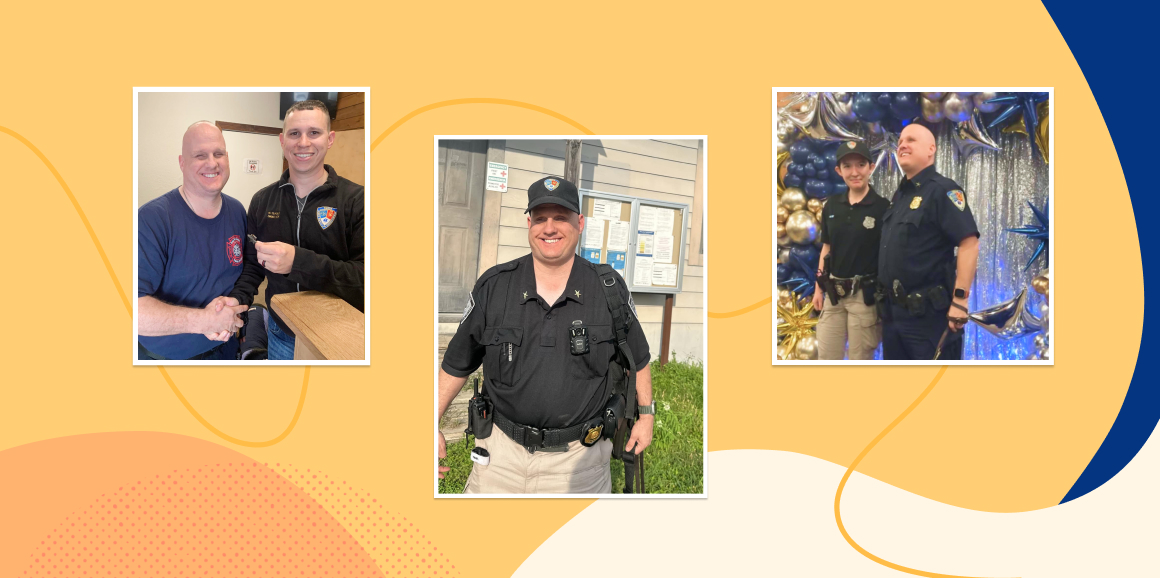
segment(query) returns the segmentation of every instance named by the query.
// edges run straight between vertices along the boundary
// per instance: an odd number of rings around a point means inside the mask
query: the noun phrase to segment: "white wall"
[[[596,191],[693,205],[698,140],[606,140],[584,139],[581,153],[580,187]],[[498,262],[502,263],[529,253],[525,209],[527,205],[527,186],[546,176],[563,174],[565,142],[561,140],[506,140],[503,161],[510,166],[509,191],[502,194],[499,234]],[[675,297],[671,332],[670,353],[676,352],[678,359],[704,359],[703,321],[704,317],[704,290],[703,267],[689,265],[686,257],[682,292]],[[634,293],[633,298],[654,358],[659,358],[665,296],[660,294]],[[687,256],[697,249],[689,245],[693,236],[688,229],[684,236]]]
[[[138,207],[182,184],[182,176],[178,162],[183,134],[189,125],[199,120],[224,121],[281,128],[279,92],[243,93],[152,93],[140,92],[138,98]],[[247,207],[252,196],[260,188],[276,181],[280,177],[282,162],[281,150],[276,136],[229,132],[225,136],[230,160],[231,177],[224,191]],[[262,173],[246,174],[243,163],[248,157],[262,160]]]

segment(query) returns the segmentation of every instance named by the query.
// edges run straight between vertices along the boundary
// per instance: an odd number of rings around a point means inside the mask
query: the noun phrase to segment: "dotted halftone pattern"
[[[377,499],[316,471],[256,463],[221,463],[198,468],[178,469],[118,487],[116,491],[102,495],[84,510],[70,514],[36,546],[25,576],[444,576],[460,573],[405,517],[385,509]]]

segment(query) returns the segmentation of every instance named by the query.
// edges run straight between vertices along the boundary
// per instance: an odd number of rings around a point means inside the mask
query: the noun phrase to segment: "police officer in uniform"
[[[897,153],[899,165],[905,174],[885,215],[879,255],[879,281],[884,300],[882,311],[884,319],[883,357],[888,360],[931,360],[955,360],[962,359],[962,328],[967,319],[967,303],[976,268],[979,232],[963,191],[955,182],[940,175],[933,166],[937,147],[933,134],[923,125],[910,124],[901,132]]]
[[[609,277],[602,277],[596,266],[575,253],[584,225],[576,185],[555,176],[537,180],[528,190],[528,236],[531,254],[489,269],[475,284],[458,330],[448,345],[439,375],[439,417],[465,385],[466,378],[483,364],[484,390],[491,402],[490,434],[474,424],[476,454],[485,449],[486,460],[476,458],[464,493],[611,493],[610,460],[613,450],[609,429],[597,427],[618,383],[625,383],[631,373],[614,362],[619,351],[630,350],[636,370],[633,404],[640,413],[623,446],[630,460],[651,443],[654,415],[649,368],[650,352],[623,279],[608,267]],[[439,433],[439,458],[445,457],[445,438]],[[622,304],[619,318],[610,311],[611,302]],[[623,336],[625,350],[618,350],[618,334]],[[619,329],[613,320],[627,320]],[[449,469],[440,466],[439,477]]]
[[[882,218],[891,203],[877,194],[868,181],[874,168],[868,148],[863,142],[847,141],[838,147],[836,170],[843,178],[849,190],[828,200],[821,216],[820,233],[823,244],[820,254],[818,281],[813,298],[814,309],[822,312],[817,327],[818,353],[822,360],[841,360],[849,341],[849,360],[871,360],[881,339],[881,326],[874,300]],[[831,301],[825,302],[828,293]]]

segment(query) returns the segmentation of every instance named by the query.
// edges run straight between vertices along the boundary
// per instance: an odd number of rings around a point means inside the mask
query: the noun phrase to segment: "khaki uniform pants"
[[[571,442],[565,451],[537,451],[532,455],[498,428],[494,426],[493,433],[486,439],[475,439],[475,446],[488,450],[491,462],[486,466],[474,463],[464,494],[502,494],[529,493],[586,494],[611,493],[610,463],[612,444],[610,440],[602,440],[591,447],[585,447],[578,441]]]
[[[849,342],[849,360],[866,360],[873,359],[874,352],[881,340],[882,334],[882,326],[878,319],[876,307],[865,305],[860,287],[859,290],[848,296],[840,299],[838,305],[833,305],[826,296],[821,317],[816,327],[819,359],[826,360],[842,360],[847,338]]]

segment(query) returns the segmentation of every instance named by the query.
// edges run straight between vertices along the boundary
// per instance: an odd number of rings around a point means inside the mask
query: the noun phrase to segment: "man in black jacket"
[[[326,105],[319,101],[304,101],[293,104],[287,111],[280,140],[289,167],[279,180],[253,195],[247,214],[247,232],[257,237],[257,243],[246,243],[244,269],[230,296],[250,305],[263,278],[269,279],[265,297],[267,303],[280,293],[313,290],[338,296],[359,310],[364,310],[364,187],[337,175],[332,167],[324,164],[325,156],[335,139]],[[295,337],[272,309],[268,326],[268,359],[273,360],[293,360]]]

